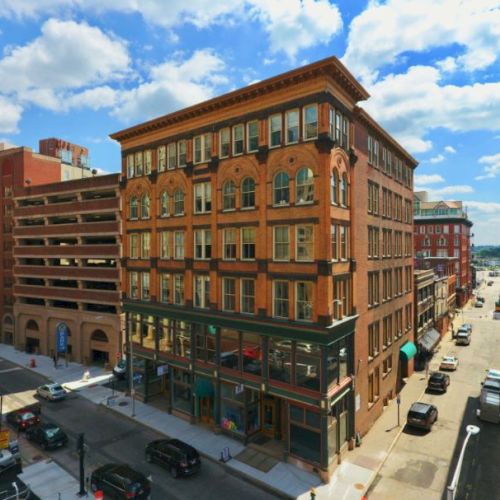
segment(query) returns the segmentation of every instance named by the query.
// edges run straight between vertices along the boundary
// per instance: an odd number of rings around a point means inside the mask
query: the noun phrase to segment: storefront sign
[[[243,384],[240,384],[236,385],[234,390],[236,395],[241,394],[244,390],[244,386]]]
[[[68,335],[69,331],[67,326],[63,321],[57,325],[56,332],[56,347],[57,353],[66,353],[67,351],[68,339]]]
[[[157,376],[162,376],[168,374],[168,365],[164,364],[166,365],[163,365],[157,366]]]

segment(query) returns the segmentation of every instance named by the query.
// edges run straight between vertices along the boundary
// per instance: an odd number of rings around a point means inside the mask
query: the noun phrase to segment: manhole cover
[[[354,487],[359,490],[363,490],[364,489],[364,485],[360,483],[356,483],[355,482]]]
[[[128,402],[124,401],[122,401],[118,403],[118,406],[127,406],[128,404]]]

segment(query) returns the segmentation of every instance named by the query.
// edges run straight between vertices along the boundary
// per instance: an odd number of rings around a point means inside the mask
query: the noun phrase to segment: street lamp
[[[466,447],[471,435],[477,435],[480,431],[480,427],[473,425],[467,425],[466,427],[467,435],[462,446],[459,458],[452,480],[451,484],[447,488],[447,500],[454,500],[455,498],[459,479]]]

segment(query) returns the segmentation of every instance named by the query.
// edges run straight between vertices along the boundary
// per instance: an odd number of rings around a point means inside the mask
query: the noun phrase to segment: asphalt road
[[[487,299],[483,308],[468,308],[457,317],[457,323],[470,322],[473,326],[471,346],[456,346],[449,337],[442,339],[439,353],[435,354],[430,364],[430,370],[437,370],[442,355],[453,354],[459,358],[459,366],[456,372],[450,372],[451,383],[446,394],[425,394],[421,400],[436,405],[439,411],[439,418],[429,433],[406,427],[381,469],[377,478],[368,495],[369,500],[388,500],[404,498],[408,500],[438,500],[446,498],[446,486],[450,484],[466,433],[465,428],[469,423],[481,427],[479,435],[471,437],[466,451],[456,498],[471,500],[500,500],[500,425],[483,422],[476,417],[476,412],[481,383],[488,368],[500,368],[500,321],[491,319],[494,303],[500,292],[500,278],[486,278],[494,280],[494,286],[481,285],[480,293]],[[423,377],[425,372],[417,372],[412,376]]]
[[[43,452],[30,446],[26,446],[28,454],[41,456],[48,455],[77,479],[79,475],[79,463],[76,451],[76,439],[79,433],[84,432],[88,451],[86,458],[86,474],[90,474],[93,469],[105,463],[114,462],[128,463],[135,469],[152,476],[152,500],[189,499],[232,499],[245,500],[277,498],[238,477],[227,472],[222,466],[208,460],[203,460],[201,471],[192,477],[173,479],[168,472],[156,465],[147,464],[144,459],[144,446],[150,441],[164,437],[144,426],[94,404],[74,393],[64,401],[51,403],[42,399],[42,422],[56,422],[69,436],[70,440],[66,448],[49,452]],[[35,388],[45,382],[44,377],[23,368],[4,372],[17,366],[0,358],[0,392],[4,394],[20,392]]]

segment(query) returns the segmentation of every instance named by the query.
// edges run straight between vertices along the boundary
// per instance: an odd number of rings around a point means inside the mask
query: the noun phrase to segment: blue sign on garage
[[[68,338],[69,330],[67,326],[63,321],[57,325],[56,332],[56,349],[58,353],[66,353],[68,345]]]

